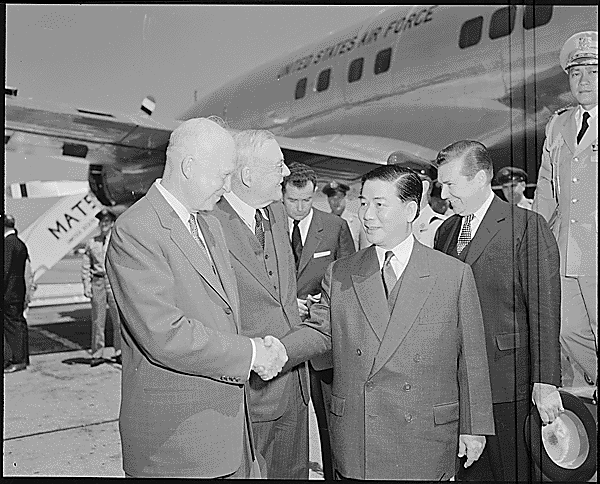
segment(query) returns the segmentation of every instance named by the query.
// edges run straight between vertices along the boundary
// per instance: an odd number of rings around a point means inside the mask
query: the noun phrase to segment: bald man
[[[163,177],[156,180],[145,196],[125,212],[115,224],[108,249],[106,268],[122,320],[122,397],[119,423],[125,474],[131,477],[259,477],[245,401],[245,385],[253,369],[265,380],[274,377],[288,359],[283,346],[271,336],[250,338],[239,334],[239,298],[224,237],[219,222],[210,214],[221,195],[230,190],[230,177],[234,168],[235,146],[231,135],[217,123],[203,118],[185,121],[171,134]]]

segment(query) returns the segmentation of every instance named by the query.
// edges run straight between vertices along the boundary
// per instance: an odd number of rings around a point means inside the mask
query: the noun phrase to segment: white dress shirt
[[[302,244],[304,246],[306,241],[307,235],[312,221],[313,215],[313,210],[312,207],[307,216],[302,219],[298,225],[300,232]],[[288,217],[289,227],[289,235],[291,240],[292,236],[294,219]]]
[[[407,265],[414,246],[414,235],[411,233],[406,239],[392,249],[395,256],[391,259],[390,263],[396,275],[396,279],[399,279]],[[379,263],[380,270],[382,270],[385,259],[385,253],[388,251],[376,245],[376,251]]]
[[[486,200],[483,204],[478,210],[474,212],[474,218],[472,219],[470,224],[471,228],[471,239],[473,239],[480,225],[483,218],[487,212],[494,198],[494,192],[490,190],[490,194]],[[463,216],[461,222],[461,231],[465,221],[465,216]]]
[[[191,229],[189,225],[189,219],[191,214],[189,212],[177,198],[168,191],[161,183],[161,177],[153,183],[182,221],[187,230],[191,233]],[[256,353],[256,346],[254,341],[250,338],[252,346],[252,356],[249,375],[254,364]],[[200,229],[198,226],[198,233],[203,243],[204,243],[207,248],[208,246]],[[194,223],[197,223],[196,217],[193,217]],[[212,258],[207,249],[208,258]]]
[[[232,207],[234,210],[240,217],[246,226],[250,229],[253,234],[255,234],[255,225],[256,227],[255,213],[257,209],[249,205],[232,192],[227,192],[223,196]],[[263,217],[268,221],[268,214],[265,208],[261,208],[260,211]]]

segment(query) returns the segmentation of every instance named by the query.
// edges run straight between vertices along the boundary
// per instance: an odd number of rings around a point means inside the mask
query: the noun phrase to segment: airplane
[[[495,171],[509,165],[522,168],[529,174],[529,191],[535,186],[546,124],[554,112],[573,103],[566,76],[559,64],[559,52],[567,38],[579,31],[597,30],[598,6],[576,7],[549,5],[442,6],[439,5],[387,7],[377,15],[260,66],[201,98],[175,119],[158,119],[152,115],[155,99],[145,102],[141,115],[106,112],[18,99],[16,89],[5,88],[5,151],[16,154],[24,144],[40,155],[40,163],[50,155],[89,164],[88,186],[100,203],[107,206],[129,206],[143,196],[156,178],[162,174],[169,135],[180,122],[192,118],[218,114],[234,129],[269,129],[275,134],[287,162],[300,161],[316,170],[320,183],[334,179],[356,186],[363,174],[380,164],[401,163],[434,173],[432,162],[440,149],[457,140],[472,139],[483,142],[492,154]]]

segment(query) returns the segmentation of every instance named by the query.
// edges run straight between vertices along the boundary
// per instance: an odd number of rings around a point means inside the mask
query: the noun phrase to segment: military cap
[[[322,191],[327,197],[333,196],[337,193],[341,193],[344,195],[350,190],[349,186],[343,183],[339,183],[335,181],[331,181],[323,187]]]
[[[116,219],[116,215],[110,210],[106,208],[104,208],[99,212],[97,213],[95,217],[100,221],[106,218],[111,218],[114,222]]]
[[[598,65],[598,33],[595,31],[586,31],[575,34],[566,41],[561,50],[559,58],[561,67],[566,71],[573,66],[588,65]]]
[[[523,170],[519,168],[515,167],[508,166],[499,170],[496,176],[497,182],[500,185],[502,185],[513,182],[518,182],[527,181],[527,173]]]
[[[5,214],[3,215],[4,221],[4,227],[11,228],[15,228],[15,220],[13,216],[11,215]]]

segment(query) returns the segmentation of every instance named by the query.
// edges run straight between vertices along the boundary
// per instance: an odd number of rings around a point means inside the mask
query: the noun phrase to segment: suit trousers
[[[560,334],[561,350],[571,363],[579,366],[588,376],[592,381],[597,382],[598,325],[597,320],[597,283],[595,277],[590,276],[570,277],[561,276],[562,301],[561,314],[561,330]],[[565,368],[563,372],[563,386],[571,386],[573,374]]]
[[[288,400],[288,405],[282,416],[275,420],[262,422],[252,422],[253,433],[256,451],[266,461],[266,479],[302,479],[307,480],[309,476],[308,415],[308,406],[304,404],[300,388],[299,378],[295,371],[291,376],[294,380],[293,388]]]
[[[311,398],[316,415],[320,440],[324,479],[329,480],[334,480],[330,438],[328,429],[329,413],[331,402],[331,388],[333,376],[333,369],[328,369],[321,371],[315,370],[310,362],[309,363]]]
[[[541,439],[541,435],[531,435],[530,429],[525,429],[525,420],[530,410],[530,398],[519,401],[493,404],[494,419],[496,435],[492,436],[486,436],[486,445],[482,454],[479,459],[466,469],[464,467],[465,457],[461,458],[456,480],[463,481],[509,481],[528,482],[540,480],[540,475],[531,461],[526,446],[524,432],[528,431],[531,438]],[[543,448],[541,441],[539,448]]]
[[[23,314],[24,308],[23,303],[4,303],[3,307],[4,317],[4,339],[5,343],[4,358],[4,367],[13,364],[22,364],[29,365],[30,362],[29,357],[28,334],[27,322]]]
[[[92,297],[91,301],[92,311],[92,341],[91,345],[92,357],[97,358],[103,357],[105,345],[105,331],[108,303],[108,311],[113,327],[113,344],[115,352],[120,351],[121,347],[120,328],[120,318],[116,303],[107,276],[92,277]]]

